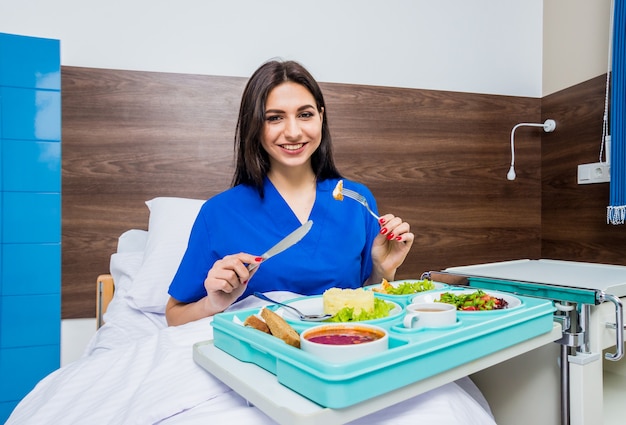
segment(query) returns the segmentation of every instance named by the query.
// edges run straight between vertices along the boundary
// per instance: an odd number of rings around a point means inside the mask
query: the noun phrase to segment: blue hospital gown
[[[332,287],[355,288],[361,287],[372,271],[371,246],[381,226],[360,204],[351,199],[335,200],[331,194],[339,179],[328,179],[317,183],[316,199],[309,218],[313,221],[313,226],[307,235],[294,246],[262,263],[240,298],[244,298],[256,291],[288,291],[306,295],[317,295]],[[227,255],[244,252],[259,256],[284,237],[302,224],[267,177],[264,184],[265,196],[262,200],[256,189],[246,185],[239,185],[209,199],[202,207],[192,229],[187,249],[169,289],[169,294],[178,301],[189,303],[205,297],[204,280],[213,263]],[[376,204],[372,194],[364,185],[344,179],[344,187],[357,191],[366,197],[372,208],[376,211]]]

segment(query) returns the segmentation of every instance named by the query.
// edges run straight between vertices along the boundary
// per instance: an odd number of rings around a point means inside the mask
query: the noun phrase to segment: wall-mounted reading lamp
[[[515,156],[514,147],[514,136],[515,130],[519,127],[523,126],[538,127],[542,127],[545,132],[551,132],[555,130],[556,126],[556,122],[551,119],[547,119],[543,124],[539,123],[520,123],[516,125],[512,128],[510,141],[511,145],[511,165],[509,170],[507,174],[507,179],[512,181],[516,178],[516,174],[514,168],[514,160]]]

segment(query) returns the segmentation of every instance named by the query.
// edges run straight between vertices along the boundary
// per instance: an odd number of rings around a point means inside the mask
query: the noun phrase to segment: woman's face
[[[261,143],[270,158],[272,168],[283,167],[295,167],[310,164],[310,159],[312,155],[319,146],[321,142],[323,114],[318,112],[314,98],[307,88],[299,84],[291,82],[286,82],[277,86],[269,92],[265,106],[265,118]]]

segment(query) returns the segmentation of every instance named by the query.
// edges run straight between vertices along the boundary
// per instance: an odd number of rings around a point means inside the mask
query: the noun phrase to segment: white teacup
[[[411,304],[406,307],[406,314],[403,320],[405,328],[419,329],[424,328],[433,328],[451,326],[456,323],[456,306],[446,303],[415,303]]]

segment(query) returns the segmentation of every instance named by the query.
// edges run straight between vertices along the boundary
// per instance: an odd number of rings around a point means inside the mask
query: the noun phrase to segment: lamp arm
[[[516,174],[514,168],[515,153],[514,148],[514,134],[516,129],[523,126],[534,127],[542,127],[545,132],[551,132],[555,130],[556,126],[556,122],[552,119],[548,119],[543,123],[519,123],[514,126],[511,131],[510,141],[511,147],[511,161],[510,168],[507,174],[507,180],[513,180],[516,178]]]

